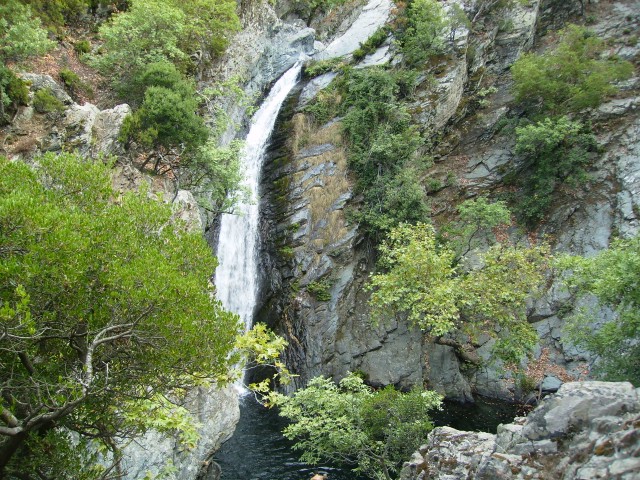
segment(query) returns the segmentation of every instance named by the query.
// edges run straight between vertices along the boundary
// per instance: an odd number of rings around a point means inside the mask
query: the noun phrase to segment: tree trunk
[[[453,347],[456,355],[462,360],[467,363],[477,366],[481,364],[482,360],[473,347],[469,344],[463,344],[454,340],[449,338],[445,338],[440,336],[435,339],[435,343],[448,346]]]
[[[4,442],[0,446],[0,479],[5,478],[5,471],[6,467],[14,455],[22,445],[26,439],[28,434],[27,432],[21,432],[17,434],[18,435],[5,437]]]

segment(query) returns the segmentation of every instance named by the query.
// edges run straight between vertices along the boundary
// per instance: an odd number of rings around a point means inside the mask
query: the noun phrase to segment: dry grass
[[[294,156],[298,154],[308,143],[312,125],[309,116],[302,113],[296,113],[291,120],[291,135],[288,140],[288,146]]]

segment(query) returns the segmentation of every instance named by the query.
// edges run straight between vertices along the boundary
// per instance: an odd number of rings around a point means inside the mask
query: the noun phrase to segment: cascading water
[[[266,147],[282,104],[291,90],[296,85],[302,64],[298,62],[277,81],[260,108],[253,117],[242,155],[242,170],[245,176],[245,186],[250,193],[251,202],[236,206],[237,214],[223,214],[222,219],[217,254],[219,265],[216,271],[215,280],[217,295],[226,309],[238,314],[248,329],[251,327],[258,292],[257,251],[259,210],[257,199],[260,175]]]

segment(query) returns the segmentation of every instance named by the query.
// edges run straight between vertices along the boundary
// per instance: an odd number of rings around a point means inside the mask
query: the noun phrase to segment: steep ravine
[[[420,332],[398,323],[376,328],[369,321],[366,293],[362,287],[373,267],[374,254],[353,225],[345,220],[344,207],[356,203],[346,165],[346,153],[338,119],[316,129],[303,113],[296,113],[296,99],[291,99],[288,111],[278,121],[278,133],[264,174],[263,231],[266,245],[263,270],[269,273],[261,316],[289,339],[288,364],[298,374],[297,387],[319,374],[340,378],[348,371],[362,371],[373,385],[394,384],[403,388],[422,381],[452,398],[471,401],[473,393],[509,399],[519,394],[512,381],[488,362],[480,369],[468,369],[450,347],[424,342]],[[430,194],[435,224],[448,218],[461,200],[502,188],[503,176],[518,163],[512,135],[498,132],[497,124],[520,114],[511,94],[510,65],[527,49],[545,50],[555,30],[570,20],[579,21],[580,3],[545,0],[512,7],[499,21],[486,19],[482,28],[458,33],[448,61],[437,66],[437,85],[429,90],[418,87],[413,109],[422,127],[439,140],[430,174],[443,186]],[[599,127],[599,142],[604,152],[593,167],[590,188],[572,195],[558,194],[547,218],[533,236],[550,240],[555,251],[586,255],[605,248],[614,235],[633,235],[638,229],[636,213],[639,203],[637,77],[626,82],[617,98],[601,106],[591,117]],[[579,378],[589,357],[562,341],[562,315],[573,302],[558,282],[552,280],[545,295],[530,306],[529,318],[542,337],[535,361],[550,366],[541,380],[543,390],[553,391],[564,381]],[[599,6],[597,20],[589,27],[613,42],[612,49],[625,59],[636,60],[639,48],[626,42],[624,33],[638,29],[640,6],[637,1],[621,1]],[[331,78],[304,89],[301,102],[306,102]],[[487,360],[492,342],[477,346],[477,353]],[[486,99],[477,92],[491,88]]]

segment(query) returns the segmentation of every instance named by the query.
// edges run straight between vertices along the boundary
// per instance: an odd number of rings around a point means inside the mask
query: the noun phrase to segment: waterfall
[[[245,177],[245,187],[249,190],[251,201],[236,207],[237,214],[222,214],[221,225],[217,254],[219,264],[215,276],[217,295],[226,309],[238,314],[248,330],[251,326],[258,293],[257,248],[259,211],[258,200],[258,190],[264,154],[280,108],[292,88],[296,85],[302,64],[298,62],[278,80],[261,106],[252,119],[250,130],[247,136],[241,159],[241,167]]]

